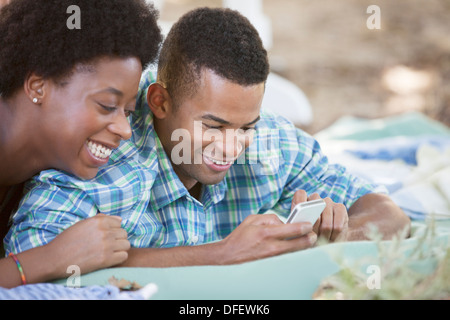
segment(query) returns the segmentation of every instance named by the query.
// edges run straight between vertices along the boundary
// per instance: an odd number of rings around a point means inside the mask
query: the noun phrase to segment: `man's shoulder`
[[[253,146],[251,146],[254,152],[266,152],[270,149],[272,156],[277,150],[286,160],[299,153],[308,153],[313,149],[317,148],[318,144],[314,137],[298,127],[289,120],[283,117],[268,111],[263,111],[261,114],[261,118],[256,127],[256,132]]]
[[[32,178],[27,185],[27,189],[41,188],[51,190],[63,189],[69,192],[80,190],[87,194],[104,193],[111,192],[115,190],[138,189],[143,189],[151,186],[156,176],[156,172],[144,167],[138,162],[133,160],[133,158],[129,158],[103,166],[100,168],[96,176],[92,179],[85,180],[65,172],[53,169],[41,171],[38,175]]]
[[[261,137],[264,138],[267,132],[271,132],[270,138],[275,139],[281,138],[287,140],[293,140],[298,141],[302,139],[307,140],[316,141],[310,134],[298,127],[290,120],[280,115],[278,115],[270,111],[264,110],[261,112],[261,116],[260,121],[256,124],[257,133],[257,137]]]
[[[113,164],[101,168],[95,178],[88,180],[83,180],[61,171],[51,169],[43,171],[28,182],[26,186],[26,195],[22,203],[24,210],[28,208],[35,208],[37,211],[44,207],[44,210],[91,212],[93,207],[100,212],[107,214],[117,214],[125,212],[132,209],[135,205],[147,200],[149,197],[148,192],[152,187],[156,176],[156,172],[143,167],[139,167],[139,163],[133,163],[128,161]]]
[[[268,111],[262,111],[260,120],[255,127],[256,131],[252,143],[240,157],[232,168],[231,175],[237,175],[243,179],[249,175],[261,178],[265,177],[272,180],[283,179],[289,174],[294,166],[298,166],[305,161],[298,162],[300,158],[302,160],[310,155],[307,150],[311,150],[310,146],[314,144],[312,137],[297,127],[290,121],[283,117]]]

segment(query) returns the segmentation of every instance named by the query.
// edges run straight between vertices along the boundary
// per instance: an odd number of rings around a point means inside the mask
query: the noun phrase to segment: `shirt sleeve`
[[[11,252],[17,253],[28,250],[32,248],[44,245],[51,241],[59,234],[80,220],[93,216],[97,213],[97,209],[91,198],[87,196],[83,190],[67,186],[63,186],[55,181],[44,179],[37,177],[32,180],[26,187],[30,190],[22,200],[18,209],[13,218],[13,223],[7,235],[4,240],[4,245],[7,255]]]
[[[299,129],[295,129],[295,135],[292,131],[286,135],[291,137],[284,137],[280,140],[286,140],[290,142],[289,152],[284,152],[285,164],[288,168],[287,173],[288,177],[279,201],[274,209],[284,215],[289,213],[293,196],[297,190],[305,190],[308,195],[315,193],[319,194],[321,198],[330,197],[334,202],[343,204],[348,208],[358,199],[364,195],[370,193],[386,193],[387,191],[384,187],[372,184],[365,180],[349,173],[344,166],[337,164],[330,164],[327,157],[323,154],[319,144],[313,137]]]
[[[47,170],[42,172],[27,185],[28,192],[22,201],[13,219],[13,224],[4,241],[5,251],[16,253],[47,244],[59,234],[79,221],[94,216],[98,213],[122,217],[122,227],[128,234],[132,234],[139,224],[148,204],[150,191],[156,174],[154,168],[156,156],[145,159],[145,165],[140,164],[136,158],[127,158],[120,152],[111,157],[118,161],[113,161],[108,165],[101,168],[95,178],[90,180],[83,180],[56,170]]]

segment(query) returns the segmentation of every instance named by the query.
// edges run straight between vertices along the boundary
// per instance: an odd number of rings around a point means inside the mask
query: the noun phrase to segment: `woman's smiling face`
[[[131,130],[127,117],[129,113],[134,111],[142,68],[140,61],[135,58],[102,58],[91,64],[77,66],[66,82],[62,84],[51,80],[45,80],[40,108],[40,132],[35,133],[41,135],[40,148],[44,153],[51,168],[60,169],[84,179],[91,179],[97,174],[99,167],[106,164],[112,151],[119,146],[121,140],[125,140],[131,138]]]

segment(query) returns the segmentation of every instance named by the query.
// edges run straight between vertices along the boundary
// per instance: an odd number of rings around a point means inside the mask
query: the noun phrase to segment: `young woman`
[[[131,132],[127,117],[134,110],[141,73],[146,65],[155,61],[162,38],[157,22],[158,12],[143,0],[90,0],[76,1],[76,7],[71,0],[48,1],[44,0],[14,0],[0,9],[0,232],[2,240],[7,228],[7,222],[23,193],[24,182],[42,170],[53,168],[63,170],[84,179],[94,178],[100,166],[108,162],[111,152],[118,147],[121,140],[130,138]],[[13,287],[21,284],[47,281],[67,276],[68,265],[78,265],[83,273],[115,265],[126,260],[129,247],[126,233],[121,227],[120,218],[100,214],[92,218],[80,222],[67,229],[48,245],[5,258],[0,260],[0,287]]]

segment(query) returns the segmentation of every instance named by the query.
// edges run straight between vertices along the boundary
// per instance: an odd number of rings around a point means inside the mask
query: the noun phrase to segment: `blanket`
[[[426,117],[420,113],[409,113],[385,119],[368,120],[351,117],[344,117],[316,136],[329,160],[343,164],[352,172],[369,180],[386,186],[392,198],[411,218],[422,220],[433,215],[437,219],[450,219],[450,129],[443,125]]]

